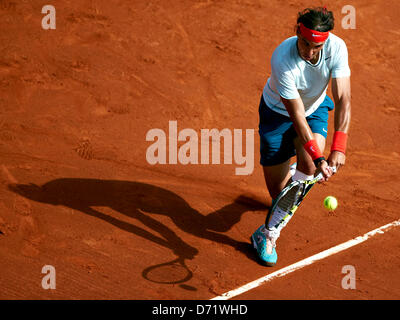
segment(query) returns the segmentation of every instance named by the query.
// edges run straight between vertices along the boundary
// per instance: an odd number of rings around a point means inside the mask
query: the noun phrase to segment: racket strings
[[[300,200],[303,193],[304,188],[304,184],[299,184],[294,186],[278,201],[277,206],[278,207],[283,211],[287,213],[290,213],[290,211]]]
[[[316,179],[305,181],[296,181],[291,184],[282,191],[280,195],[273,203],[273,205],[269,212],[267,216],[266,222],[269,232],[276,232],[276,240],[279,236],[280,232],[287,224],[311,188],[318,180],[318,178],[314,178]]]

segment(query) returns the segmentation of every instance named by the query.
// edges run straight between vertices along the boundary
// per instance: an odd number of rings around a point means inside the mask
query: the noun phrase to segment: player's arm
[[[345,77],[341,78],[332,78],[332,92],[335,103],[334,125],[335,131],[330,154],[328,158],[328,162],[330,166],[334,166],[338,169],[345,164],[346,157],[345,152],[347,140],[347,135],[349,130],[351,115],[351,92],[350,77]]]
[[[285,99],[281,97],[281,99],[292,121],[297,134],[302,144],[306,150],[312,158],[316,166],[323,174],[326,179],[331,175],[331,173],[328,167],[328,163],[324,159],[322,153],[317,144],[314,138],[312,131],[307,122],[305,115],[305,111],[303,103],[301,98],[293,99]]]
[[[281,97],[281,99],[293,123],[298,136],[303,146],[309,141],[313,139],[313,134],[306,120],[304,106],[301,98],[293,99],[285,99]]]

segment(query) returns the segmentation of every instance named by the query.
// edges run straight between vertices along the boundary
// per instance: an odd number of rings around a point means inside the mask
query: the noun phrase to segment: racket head
[[[288,216],[292,216],[297,209],[300,204],[307,194],[310,189],[318,180],[317,177],[311,180],[297,180],[292,182],[282,190],[278,196],[274,199],[267,216],[266,223],[268,224],[272,214],[276,209],[287,214],[283,219],[285,220]]]
[[[292,182],[281,191],[279,195],[275,198],[270,210],[272,213],[277,207],[284,211],[288,212],[294,205],[298,205],[301,201],[305,190],[307,186],[307,181],[299,180]]]
[[[281,222],[276,225],[277,228],[281,223],[287,223],[288,218],[292,216],[315,183],[322,179],[323,175],[321,171],[320,173],[310,180],[297,180],[293,181],[281,191],[277,197],[273,201],[268,213],[266,221],[267,226],[272,214],[276,210],[280,210],[282,214],[286,213]],[[336,167],[330,167],[333,173],[336,173],[337,171]]]

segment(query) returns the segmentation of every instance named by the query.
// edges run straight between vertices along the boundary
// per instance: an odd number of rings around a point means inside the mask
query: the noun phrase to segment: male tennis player
[[[274,51],[271,60],[271,74],[263,90],[259,110],[259,124],[261,163],[264,173],[266,184],[271,197],[275,199],[285,186],[293,180],[309,180],[313,178],[316,171],[323,173],[323,180],[327,181],[333,173],[330,167],[339,168],[345,164],[345,152],[350,119],[351,102],[350,77],[347,48],[344,41],[330,32],[334,27],[333,13],[325,8],[308,8],[298,14],[296,29],[296,35],[285,40]],[[269,212],[265,223],[255,231],[251,238],[259,257],[266,265],[273,266],[277,262],[276,243],[283,225],[277,228],[275,223],[283,218],[281,212]],[[330,154],[327,161],[323,155],[328,129],[328,112],[334,109],[334,134]],[[292,177],[290,173],[290,160],[297,155],[297,169]],[[335,104],[325,93],[331,78],[332,92]]]

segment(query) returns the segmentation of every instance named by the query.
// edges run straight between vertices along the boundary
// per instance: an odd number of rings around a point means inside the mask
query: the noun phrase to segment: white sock
[[[295,174],[297,165],[297,162],[293,163],[290,167],[290,174],[293,176]]]
[[[287,214],[288,213],[282,210],[278,207],[276,207],[274,211],[272,213],[267,226],[269,230],[271,230],[276,226],[280,224],[283,219]]]
[[[293,181],[300,180],[312,180],[314,177],[314,175],[307,175],[297,169],[296,170],[293,176],[292,175],[292,179]]]

